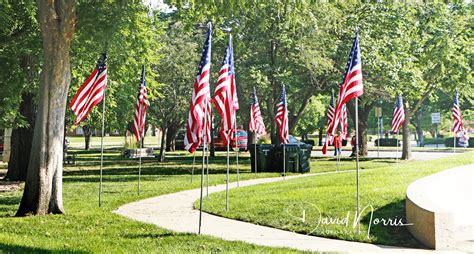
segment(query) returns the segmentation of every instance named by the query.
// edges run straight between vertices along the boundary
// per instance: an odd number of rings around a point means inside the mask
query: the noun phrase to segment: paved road
[[[445,152],[433,152],[429,151],[431,152],[412,152],[412,159],[417,160],[428,160],[445,157],[450,156],[456,154],[451,151]],[[401,151],[397,153],[398,152],[386,151],[380,151],[380,155],[379,157],[377,151],[369,151],[368,156],[370,158],[396,158],[396,157],[400,158],[401,156]],[[323,155],[321,151],[312,151],[311,155],[312,157],[329,156],[333,156],[334,152],[335,151],[328,151],[326,155]],[[352,152],[348,150],[346,151],[342,151],[342,157],[349,157],[351,153]]]
[[[265,246],[278,247],[287,247],[300,250],[334,252],[361,253],[441,253],[437,251],[386,246],[339,240],[305,235],[268,227],[253,224],[229,219],[205,213],[203,213],[202,228],[202,234],[213,236],[232,241],[237,240]],[[198,233],[198,225],[199,211],[193,209],[193,203],[199,198],[200,192],[199,188],[160,196],[143,200],[125,205],[118,208],[115,213],[122,215],[135,220],[156,225],[177,232]],[[280,177],[276,178],[255,179],[240,182],[241,187],[281,181],[285,179]],[[209,187],[209,193],[225,191],[225,184],[221,185]],[[288,176],[285,180],[313,176],[317,174],[306,174],[304,175]],[[237,187],[235,183],[231,183],[229,187],[233,188]],[[464,252],[449,251],[449,253],[462,253]]]

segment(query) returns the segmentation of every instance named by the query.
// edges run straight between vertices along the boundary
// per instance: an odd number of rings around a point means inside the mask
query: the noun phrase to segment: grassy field
[[[332,174],[324,174],[311,177],[230,190],[230,210],[225,212],[225,192],[215,193],[204,201],[204,208],[207,212],[230,218],[301,233],[340,239],[401,246],[422,247],[409,233],[406,227],[383,226],[381,222],[376,225],[376,219],[388,219],[405,221],[405,192],[408,185],[416,179],[423,177],[448,168],[474,163],[474,152],[468,152],[451,157],[429,161],[412,161],[395,163],[393,160],[377,161],[366,160],[361,163],[361,209],[370,204],[374,210],[372,220],[369,208],[363,211],[361,222],[361,234],[356,233],[353,226],[356,208],[356,185],[354,172],[344,172]],[[334,168],[334,162],[325,160],[319,159],[316,165],[326,168]],[[342,166],[343,170],[353,169],[354,163],[345,160]],[[369,238],[368,235],[369,225],[371,225]],[[348,218],[346,226],[344,219]],[[337,218],[341,224],[337,225]]]
[[[77,165],[65,166],[64,177],[64,202],[66,215],[55,215],[19,218],[13,217],[17,209],[21,196],[21,190],[13,192],[0,193],[0,253],[46,253],[67,252],[88,253],[95,252],[122,253],[191,253],[233,253],[248,252],[286,253],[295,251],[287,249],[277,249],[262,247],[241,242],[231,242],[204,236],[176,233],[150,225],[129,220],[111,212],[123,204],[153,196],[199,187],[199,177],[195,176],[195,180],[191,185],[190,176],[192,165],[192,157],[183,152],[172,153],[165,163],[158,163],[153,159],[144,159],[142,175],[141,195],[137,195],[137,176],[138,168],[136,160],[125,159],[120,156],[119,151],[107,150],[105,156],[103,204],[101,208],[98,207],[99,155],[97,151],[78,151]],[[222,153],[218,153],[218,157],[210,159],[210,185],[225,184],[225,158]],[[250,173],[249,153],[242,153],[240,159],[241,180],[259,177],[278,177],[279,173]],[[312,172],[330,172],[336,170],[334,158],[319,158],[311,160]],[[384,159],[378,160],[366,159],[361,161],[361,168],[367,170],[387,168],[394,165],[394,160]],[[242,204],[237,195],[247,196],[247,187],[232,193],[231,207],[233,212],[248,206]],[[342,184],[328,178],[319,182],[319,178],[310,178],[307,184],[312,185],[316,179],[319,185],[336,188]],[[354,162],[348,159],[341,162],[341,171],[354,169]],[[206,203],[209,210],[218,213],[223,203]],[[5,173],[6,164],[0,164],[0,176]],[[236,181],[235,167],[232,167],[231,181]],[[277,185],[269,194],[273,194],[281,186]],[[281,203],[287,202],[288,198],[282,198]],[[299,190],[299,183],[293,190]],[[275,205],[274,200],[267,205]],[[279,224],[266,223],[278,227]],[[263,217],[258,215],[255,220]],[[300,229],[304,233],[304,226]]]
[[[98,152],[79,152],[77,165],[66,166],[64,174],[64,202],[66,214],[18,218],[14,216],[21,197],[21,191],[0,193],[0,253],[95,253],[99,252],[106,253],[235,253],[248,252],[285,253],[297,252],[289,249],[277,249],[257,246],[241,242],[232,242],[204,236],[176,233],[150,225],[130,220],[112,213],[119,205],[149,197],[198,187],[199,182],[197,175],[192,185],[190,181],[190,173],[192,165],[192,157],[184,154],[174,153],[166,163],[157,163],[153,160],[145,160],[142,173],[141,195],[137,195],[137,160],[122,159],[117,151],[106,151],[105,158],[103,205],[98,208],[99,162]],[[211,160],[210,181],[211,185],[224,183],[224,157],[220,157],[216,160]],[[249,166],[241,167],[241,179],[260,177],[277,177],[277,173],[264,173],[257,176],[249,172]],[[5,173],[5,164],[1,164],[0,173]],[[249,164],[248,158],[243,158],[242,163]],[[236,180],[234,174],[232,180]]]

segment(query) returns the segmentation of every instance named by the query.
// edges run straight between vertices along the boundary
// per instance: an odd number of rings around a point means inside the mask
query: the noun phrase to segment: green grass
[[[230,190],[230,204],[229,211],[225,211],[225,192],[215,193],[205,200],[203,206],[205,211],[225,217],[286,230],[325,237],[390,245],[417,247],[422,247],[409,233],[406,227],[395,227],[371,224],[370,237],[366,236],[371,216],[367,210],[362,213],[361,228],[362,234],[357,234],[352,226],[356,205],[356,191],[355,172],[342,172],[340,173],[326,174],[274,183],[235,189]],[[361,191],[361,207],[372,205],[375,210],[372,218],[401,219],[406,223],[405,216],[405,192],[408,185],[416,179],[456,166],[474,163],[473,158],[474,152],[468,152],[450,157],[428,161],[403,161],[396,163],[392,160],[368,160],[360,162],[362,170],[360,179]],[[335,162],[321,159],[313,163],[316,171],[334,171]],[[349,212],[349,226],[319,223],[321,218],[345,218]],[[354,169],[354,162],[346,160],[341,163],[344,170]],[[305,221],[301,220],[305,211]]]
[[[103,252],[108,253],[230,253],[253,252],[280,253],[297,252],[289,249],[264,247],[240,242],[225,241],[215,238],[190,234],[177,233],[150,225],[130,220],[111,212],[123,204],[153,196],[199,187],[198,175],[191,185],[190,176],[192,157],[182,153],[175,153],[170,156],[168,162],[158,164],[155,160],[145,159],[142,172],[141,195],[137,195],[137,161],[120,158],[118,151],[106,151],[105,158],[103,203],[102,208],[98,207],[99,166],[97,152],[79,152],[77,165],[65,167],[63,192],[66,215],[35,216],[18,218],[14,216],[21,197],[21,191],[0,193],[0,253],[56,253],[60,252],[89,253]],[[220,157],[211,161],[210,185],[224,184],[224,157]],[[259,177],[277,177],[278,173],[264,173],[257,176],[249,172],[249,166],[241,166],[241,180]],[[242,158],[242,163],[248,165],[248,158]],[[235,180],[235,172],[231,179]]]

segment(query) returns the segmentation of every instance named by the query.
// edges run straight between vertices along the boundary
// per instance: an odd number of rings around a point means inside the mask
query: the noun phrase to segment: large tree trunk
[[[167,128],[163,126],[162,125],[161,131],[162,129],[162,135],[160,147],[159,161],[162,162],[166,161],[165,160],[165,156],[167,143]]]
[[[411,153],[410,136],[410,132],[409,128],[410,122],[410,108],[409,108],[406,103],[404,106],[405,110],[405,116],[406,116],[405,120],[403,124],[403,134],[402,159],[407,160],[411,159]]]
[[[175,143],[176,139],[179,129],[180,128],[173,125],[169,125],[171,126],[167,128],[166,147],[166,151],[175,151]]]
[[[322,146],[323,144],[322,140],[323,136],[323,127],[321,127],[319,128],[318,137],[318,146]]]
[[[359,147],[359,155],[362,156],[368,156],[368,140],[367,136],[368,128],[368,120],[370,112],[375,104],[374,103],[370,103],[361,107],[359,103],[358,120],[358,125]],[[353,123],[356,123],[355,118],[355,105],[356,104],[351,101],[346,104]]]
[[[368,140],[367,136],[368,128],[368,120],[369,114],[362,111],[362,113],[360,110],[359,115],[359,124],[358,128],[359,140],[359,155],[362,156],[368,156]]]
[[[416,130],[418,141],[418,145],[421,147],[425,146],[424,145],[424,141],[422,125],[422,119],[423,115],[421,110],[417,110],[419,111],[416,114]]]
[[[63,144],[64,132],[64,119],[69,85],[71,78],[69,53],[76,22],[75,9],[76,2],[72,0],[38,0],[38,20],[41,27],[44,55],[44,63],[41,74],[40,81],[39,106],[35,124],[33,140],[25,187],[19,208],[16,215],[23,216],[30,214],[37,215],[53,213],[58,214],[64,213],[62,197]]]
[[[33,97],[30,93],[26,93],[22,95],[22,101],[20,105],[20,114],[27,120],[28,126],[20,128],[13,129],[11,137],[11,153],[7,171],[6,178],[13,181],[25,181],[27,173],[28,165],[32,144],[35,116],[35,109],[34,104]]]
[[[90,125],[84,125],[83,128],[83,133],[85,140],[85,150],[89,150],[90,148],[90,141],[92,133],[92,129]]]

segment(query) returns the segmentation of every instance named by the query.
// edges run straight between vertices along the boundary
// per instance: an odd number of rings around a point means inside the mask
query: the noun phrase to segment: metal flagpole
[[[454,132],[454,136],[453,141],[454,141],[453,145],[454,151],[453,149],[453,153],[456,153],[456,132]]]
[[[359,171],[359,142],[358,123],[358,99],[356,96],[355,101],[355,120],[356,144],[355,142],[356,148],[356,175],[357,195],[357,218],[360,218],[360,183],[359,176],[360,178]],[[358,219],[358,233],[360,233],[360,219]]]
[[[138,195],[140,195],[140,186],[141,172],[142,156],[141,154],[143,145],[143,140],[141,136],[141,132],[140,135],[141,140],[139,142],[139,150],[138,148],[139,156],[139,164],[138,181]]]
[[[102,105],[102,120],[101,139],[101,150],[100,169],[100,175],[99,194],[99,208],[101,205],[101,197],[103,185],[103,143],[105,128],[105,110],[106,92],[107,88],[105,86],[104,91],[104,95]]]
[[[377,126],[378,124],[377,129],[378,133],[377,133],[378,138],[377,145],[377,156],[379,159],[380,155],[380,144],[381,138],[380,123],[380,117],[377,117]]]
[[[286,173],[286,165],[285,161],[286,163],[285,148],[285,143],[283,143],[283,177],[285,177]]]
[[[396,159],[397,164],[399,159],[399,157],[398,159],[399,151],[399,140],[396,139],[397,150],[396,151],[396,157],[395,155]],[[397,138],[399,135],[399,129],[397,132]]]
[[[209,195],[209,149],[207,146],[206,153],[206,197],[210,196]]]
[[[229,170],[230,168],[229,157],[230,141],[230,137],[227,141],[227,164],[226,181],[226,211],[230,210],[229,209]]]
[[[235,126],[234,133],[235,137],[236,153],[236,162],[237,180],[237,187],[240,187],[240,183],[239,166],[239,150],[237,133],[237,120],[235,115]]]
[[[192,172],[191,183],[193,183],[194,174],[195,162],[196,155],[194,151],[193,153],[193,159],[192,168]]]
[[[257,161],[257,141],[255,141],[254,148],[254,158],[255,170],[255,174],[257,174],[257,164],[258,166]],[[255,134],[256,136],[256,133]]]
[[[202,216],[202,208],[203,192],[204,172],[205,155],[207,136],[207,121],[208,107],[207,103],[209,103],[206,97],[205,102],[204,123],[202,133],[203,140],[202,157],[202,167],[201,174],[200,195],[200,199],[199,220],[199,227],[198,234],[201,234]]]

